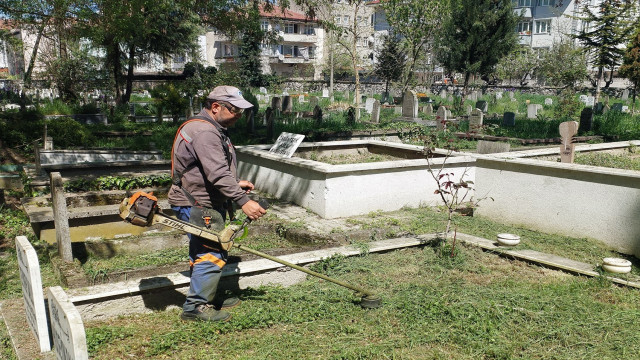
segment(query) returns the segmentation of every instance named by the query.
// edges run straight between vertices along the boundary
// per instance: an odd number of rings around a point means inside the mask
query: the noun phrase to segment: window
[[[224,44],[223,47],[223,51],[224,57],[231,57],[235,55],[234,48],[234,46],[230,44]]]
[[[269,29],[269,21],[267,20],[261,20],[261,30],[264,31],[268,31]]]
[[[298,32],[298,24],[292,23],[286,23],[284,26],[284,33],[291,34],[297,34]]]
[[[555,6],[555,0],[539,0],[539,5],[542,6]]]
[[[349,25],[350,23],[350,16],[346,15],[344,15],[343,18],[343,25]]]
[[[535,23],[535,33],[538,34],[543,34],[548,33],[550,32],[550,28],[551,20],[537,20]]]
[[[304,34],[309,35],[315,35],[315,29],[313,25],[305,25],[304,28]]]
[[[341,25],[342,21],[342,17],[340,16],[335,16],[334,19],[335,24],[337,25]]]
[[[309,58],[315,58],[315,47],[311,46],[309,47],[308,48],[308,54]]]
[[[521,35],[527,35],[531,34],[531,22],[519,22],[517,26],[517,32]]]
[[[513,3],[514,7],[530,7],[532,4],[532,0],[513,0]]]
[[[290,45],[281,45],[281,54],[282,54],[286,57],[299,57],[301,56],[299,51],[298,46]]]

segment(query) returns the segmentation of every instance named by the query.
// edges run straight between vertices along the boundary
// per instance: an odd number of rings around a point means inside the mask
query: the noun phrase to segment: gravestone
[[[305,103],[305,98],[304,94],[300,94],[298,97],[298,101],[300,104]]]
[[[496,92],[495,95],[496,100],[499,100],[503,98],[503,93],[501,92]]]
[[[423,111],[427,116],[432,116],[433,114],[433,108],[432,104],[428,103],[430,104],[425,105]]]
[[[472,101],[477,101],[478,97],[477,91],[471,91],[468,96],[468,99]],[[476,106],[477,108],[477,105]]]
[[[612,105],[611,110],[613,111],[622,112],[623,105],[621,104],[623,103],[616,103]]]
[[[415,120],[418,116],[418,102],[416,92],[411,90],[406,90],[403,97],[402,110],[402,117],[411,120]]]
[[[58,250],[61,259],[68,263],[73,261],[69,225],[69,218],[63,184],[60,172],[52,172],[50,175],[50,184],[52,205]]]
[[[367,98],[365,104],[365,110],[370,114],[372,113],[373,109],[373,105],[375,101],[378,101],[374,98],[370,97],[371,98]]]
[[[256,94],[255,96],[257,101],[259,102],[263,102],[263,94]]]
[[[593,112],[592,108],[586,107],[582,110],[580,117],[579,130],[582,133],[587,132],[592,130],[593,118]]]
[[[280,135],[272,147],[270,148],[269,153],[272,154],[280,155],[285,158],[289,158],[293,155],[300,144],[303,140],[305,136],[300,134],[295,134],[284,132],[280,134]]]
[[[311,96],[309,99],[309,103],[312,108],[316,108],[314,107],[318,106],[319,100],[317,96]]]
[[[509,91],[508,94],[507,92],[509,98],[512,99],[516,98],[515,97],[515,96],[514,92]]]
[[[290,94],[289,95],[288,91],[284,90],[282,93],[283,98],[285,96],[289,96]]]
[[[510,151],[510,143],[500,142],[488,141],[482,140],[478,140],[477,145],[477,154],[481,154],[502,153]]]
[[[323,120],[323,116],[322,109],[317,105],[315,105],[313,111],[313,117],[315,121],[316,125],[321,125]]]
[[[584,103],[585,105],[587,101],[587,95],[580,95],[579,97],[579,101]]]
[[[390,96],[388,92],[383,92],[381,96],[381,103],[389,103]]]
[[[550,98],[546,98],[544,102],[544,103],[546,106],[550,106],[553,105],[553,100]]]
[[[264,87],[260,87],[259,90],[262,94],[267,94],[267,89]]]
[[[527,118],[532,119],[538,118],[537,117],[538,109],[539,111],[542,107],[542,105],[538,104],[533,104],[531,103],[527,105]]]
[[[452,95],[450,95],[447,97],[447,101],[451,103],[455,100],[454,99]]]
[[[573,144],[573,136],[577,135],[579,124],[575,121],[568,121],[560,124],[559,127],[559,132],[562,139],[562,143],[560,149],[561,162],[566,163],[574,163],[575,144]]]
[[[444,89],[440,91],[439,96],[439,97],[443,99],[447,98],[447,91]]]
[[[471,113],[473,110],[473,106],[471,105],[466,105],[466,110],[465,112],[467,116],[471,115]]]
[[[598,114],[603,112],[604,106],[605,105],[601,102],[599,102],[595,104],[594,109],[594,113]]]
[[[356,121],[356,113],[355,108],[350,106],[347,111],[346,114],[346,121],[347,125],[354,125]]]
[[[83,360],[88,358],[85,329],[80,314],[61,287],[56,286],[48,288],[48,301],[51,320],[51,330],[54,349],[57,359]]]
[[[475,108],[478,109],[484,113],[486,113],[488,110],[488,105],[487,101],[481,100],[476,102]]]
[[[621,111],[625,113],[628,113],[629,111],[629,106],[623,105]]]
[[[481,131],[483,124],[483,112],[479,109],[475,108],[477,109],[472,110],[472,111],[469,117],[469,130],[473,132],[476,132]]]
[[[350,95],[349,90],[345,90],[344,93],[343,97],[344,101],[349,101],[350,99]]]
[[[322,93],[322,97],[324,98],[328,98],[329,96],[329,89],[325,88],[323,88]]]
[[[395,106],[394,109],[394,114],[402,115],[402,107],[398,106]]]
[[[622,93],[622,97],[620,98],[624,101],[627,101],[629,98],[629,89],[624,89]]]
[[[442,105],[438,107],[436,114],[436,125],[438,130],[442,130],[446,128],[446,124],[448,117],[448,112],[447,108],[443,105]]]
[[[505,112],[503,116],[503,120],[502,125],[511,127],[515,126],[515,113],[513,112]]]
[[[605,114],[611,110],[610,106],[608,105],[606,105],[602,108],[601,113],[604,114]]]
[[[594,106],[595,98],[594,96],[587,96],[585,103],[586,106]]]
[[[54,146],[53,137],[49,136],[47,136],[45,137],[44,146],[44,150],[54,150]]]
[[[374,99],[371,112],[371,121],[375,123],[379,123],[380,113],[380,102],[376,99]]]
[[[25,307],[25,311],[27,322],[32,330],[38,343],[41,352],[46,352],[51,350],[45,305],[41,277],[40,268],[36,251],[25,236],[17,236],[15,240],[17,255],[17,259],[22,286],[22,290]]]
[[[292,110],[292,101],[291,96],[287,95],[286,94],[283,98],[282,103],[282,112],[285,113],[290,113]]]
[[[276,110],[274,110],[270,107],[268,107],[265,111],[266,124],[267,130],[267,137],[269,140],[273,139],[275,130],[276,114]]]
[[[274,110],[282,111],[282,98],[277,96],[275,96],[272,98],[271,107]]]

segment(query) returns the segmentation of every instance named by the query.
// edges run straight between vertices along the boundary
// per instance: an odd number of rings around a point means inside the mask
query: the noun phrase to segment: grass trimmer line
[[[204,227],[173,218],[163,213],[157,204],[157,197],[144,192],[137,192],[132,196],[123,200],[120,205],[120,217],[131,224],[139,226],[151,226],[155,224],[160,224],[219,243],[224,250],[234,247],[244,251],[270,260],[355,291],[361,296],[360,306],[364,308],[377,308],[381,306],[381,298],[369,291],[313,271],[303,267],[233,242],[241,232],[246,234],[247,226],[251,221],[248,217],[242,224],[230,224],[219,232],[213,231]],[[262,200],[258,203],[266,210],[269,206],[266,201]]]

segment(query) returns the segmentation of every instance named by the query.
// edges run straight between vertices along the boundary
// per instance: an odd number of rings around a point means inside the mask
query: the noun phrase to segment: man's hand
[[[242,206],[242,211],[246,214],[248,218],[252,220],[256,220],[263,216],[266,212],[266,210],[261,207],[258,203],[258,202],[251,200],[250,200]]]
[[[238,183],[239,186],[248,193],[254,190],[254,185],[250,182],[246,180],[240,180]]]

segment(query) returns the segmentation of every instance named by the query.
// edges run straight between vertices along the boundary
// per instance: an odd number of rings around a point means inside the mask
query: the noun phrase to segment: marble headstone
[[[83,360],[88,359],[88,354],[85,330],[80,314],[61,287],[57,286],[48,288],[48,298],[49,310],[51,318],[51,330],[53,341],[54,349],[57,359],[66,359]]]

